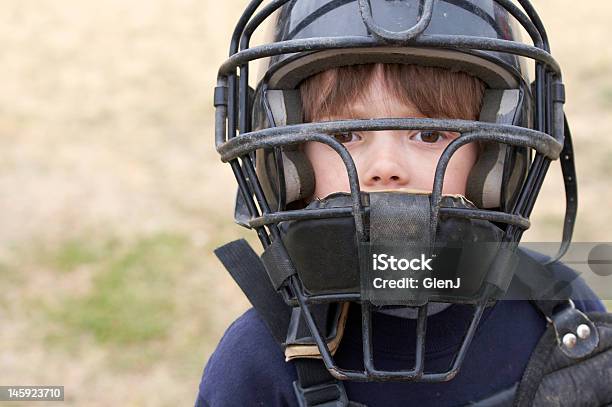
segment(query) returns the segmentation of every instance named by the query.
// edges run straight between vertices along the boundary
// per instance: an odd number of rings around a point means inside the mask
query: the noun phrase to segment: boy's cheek
[[[315,197],[323,198],[334,192],[350,192],[348,175],[344,165],[339,157],[332,157],[327,161],[320,161],[313,166],[315,177]]]
[[[446,172],[443,189],[443,193],[452,194],[460,194],[465,195],[467,182],[470,173],[478,157],[478,148],[476,144],[469,144],[462,147],[452,156]]]
[[[323,198],[328,195],[335,192],[350,192],[347,171],[345,166],[339,155],[332,149],[328,146],[321,143],[313,142],[308,142],[304,147],[304,151],[313,168],[315,179],[315,188],[314,197]]]

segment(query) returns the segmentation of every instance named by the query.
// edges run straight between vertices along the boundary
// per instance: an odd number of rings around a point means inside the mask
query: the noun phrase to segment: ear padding
[[[468,177],[466,191],[466,197],[478,207],[487,209],[494,208],[506,208],[515,196],[523,176],[526,161],[525,154],[525,149],[518,149],[502,143],[490,142],[482,142],[480,154]],[[520,108],[523,95],[519,89],[502,90],[494,89],[486,89],[483,101],[483,106],[479,120],[485,122],[489,122],[501,124],[516,124],[520,119]]]
[[[512,153],[507,159],[506,169],[502,183],[504,185],[502,199],[502,211],[510,212],[518,197],[519,189],[523,182],[528,170],[528,165],[530,161],[530,151],[526,148],[516,148],[508,149],[508,153]]]
[[[310,197],[314,193],[315,183],[314,173],[311,164],[299,145],[281,147],[276,149],[264,149],[256,151],[256,166],[258,177],[269,204],[276,209],[279,205],[279,202],[287,204]],[[302,123],[302,113],[301,98],[298,90],[267,90],[261,96],[266,107],[267,122],[270,127],[274,127]],[[284,197],[279,196],[282,192],[280,187],[282,178],[284,181]],[[283,160],[277,160],[279,153]]]

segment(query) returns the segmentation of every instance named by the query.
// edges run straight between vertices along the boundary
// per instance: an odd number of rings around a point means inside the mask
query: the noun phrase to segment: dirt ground
[[[235,184],[229,167],[221,165],[213,148],[213,117],[212,94],[217,68],[228,52],[229,35],[246,1],[148,0],[89,2],[70,0],[4,0],[0,16],[0,254],[0,385],[60,384],[66,386],[66,405],[187,405],[193,403],[203,366],[227,325],[247,307],[247,302],[212,255],[212,248],[232,238],[248,235],[231,222]],[[567,0],[535,0],[548,29],[554,54],[563,68],[568,97],[567,112],[573,127],[580,188],[580,211],[575,236],[576,241],[612,241],[612,184],[612,49],[607,42],[611,36],[612,2],[578,2]],[[525,238],[534,241],[558,240],[564,201],[558,165],[554,165],[533,215],[533,226]]]

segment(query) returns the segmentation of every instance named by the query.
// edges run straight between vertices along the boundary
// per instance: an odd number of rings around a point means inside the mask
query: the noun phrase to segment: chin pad
[[[313,295],[339,293],[362,293],[362,278],[359,253],[353,217],[310,219],[282,222],[280,226],[282,239],[307,293]],[[425,238],[429,225],[429,217],[422,214],[429,213],[429,195],[385,192],[362,193],[366,212],[366,228],[369,232],[371,245],[375,238],[382,242],[399,241],[404,248],[412,246],[422,249],[429,240]],[[465,247],[478,245],[482,242],[492,242],[498,248],[502,232],[495,224],[484,220],[441,216],[437,226],[436,243]],[[352,197],[345,193],[335,193],[324,199],[311,202],[306,208],[316,209],[351,207]],[[480,256],[472,267],[472,287],[480,288],[495,254],[493,252]],[[471,294],[465,294],[463,299],[440,292],[428,292],[418,302],[471,302]],[[463,196],[442,196],[441,207],[475,209],[474,205]],[[415,306],[415,302],[401,300],[392,304]],[[380,219],[386,215],[388,222]],[[505,279],[500,285],[506,284]]]

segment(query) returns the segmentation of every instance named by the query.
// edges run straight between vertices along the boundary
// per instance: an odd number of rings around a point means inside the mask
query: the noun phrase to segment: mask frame
[[[263,0],[252,0],[240,18],[232,37],[229,58],[220,66],[214,98],[215,113],[215,144],[222,161],[230,164],[238,183],[236,222],[255,230],[264,248],[274,260],[277,270],[270,277],[274,287],[290,305],[298,307],[319,349],[325,366],[333,376],[341,380],[376,381],[391,380],[433,382],[447,381],[456,376],[485,309],[496,290],[495,284],[488,284],[474,303],[474,313],[463,341],[449,369],[443,372],[424,372],[424,351],[426,334],[427,304],[418,306],[416,354],[415,364],[412,369],[396,371],[379,370],[375,366],[372,351],[372,306],[355,294],[308,295],[282,242],[279,223],[290,220],[353,217],[357,241],[366,241],[365,214],[356,167],[347,149],[330,135],[350,131],[403,130],[440,130],[457,132],[462,135],[447,145],[437,164],[431,196],[430,233],[434,236],[440,215],[486,220],[506,225],[502,246],[510,252],[516,248],[524,231],[530,226],[529,219],[550,163],[560,157],[566,192],[566,212],[561,249],[550,262],[558,260],[567,249],[571,240],[577,205],[576,181],[570,132],[563,111],[565,98],[560,67],[551,55],[546,32],[538,15],[528,0],[517,0],[524,12],[509,0],[492,0],[517,20],[530,36],[534,45],[499,39],[451,35],[424,35],[437,1],[429,0],[419,2],[420,17],[413,27],[402,32],[390,32],[378,26],[372,18],[369,0],[358,0],[361,16],[371,35],[367,37],[332,37],[289,40],[250,48],[249,44],[252,34],[273,12],[290,2],[286,0],[271,1],[256,14]],[[252,131],[250,113],[252,101],[248,84],[250,61],[282,54],[298,54],[333,49],[390,47],[408,46],[429,49],[450,49],[468,52],[490,51],[528,58],[535,60],[534,105],[534,128],[459,120],[421,119],[369,119],[297,124]],[[306,142],[318,142],[326,144],[340,156],[348,173],[351,197],[351,207],[311,210],[272,211],[255,171],[254,154],[259,149],[277,149]],[[514,204],[509,212],[480,209],[445,208],[440,206],[444,174],[452,155],[460,146],[471,142],[491,142],[531,149],[535,153]],[[311,304],[350,301],[361,303],[364,371],[344,369],[336,364],[310,310]]]

